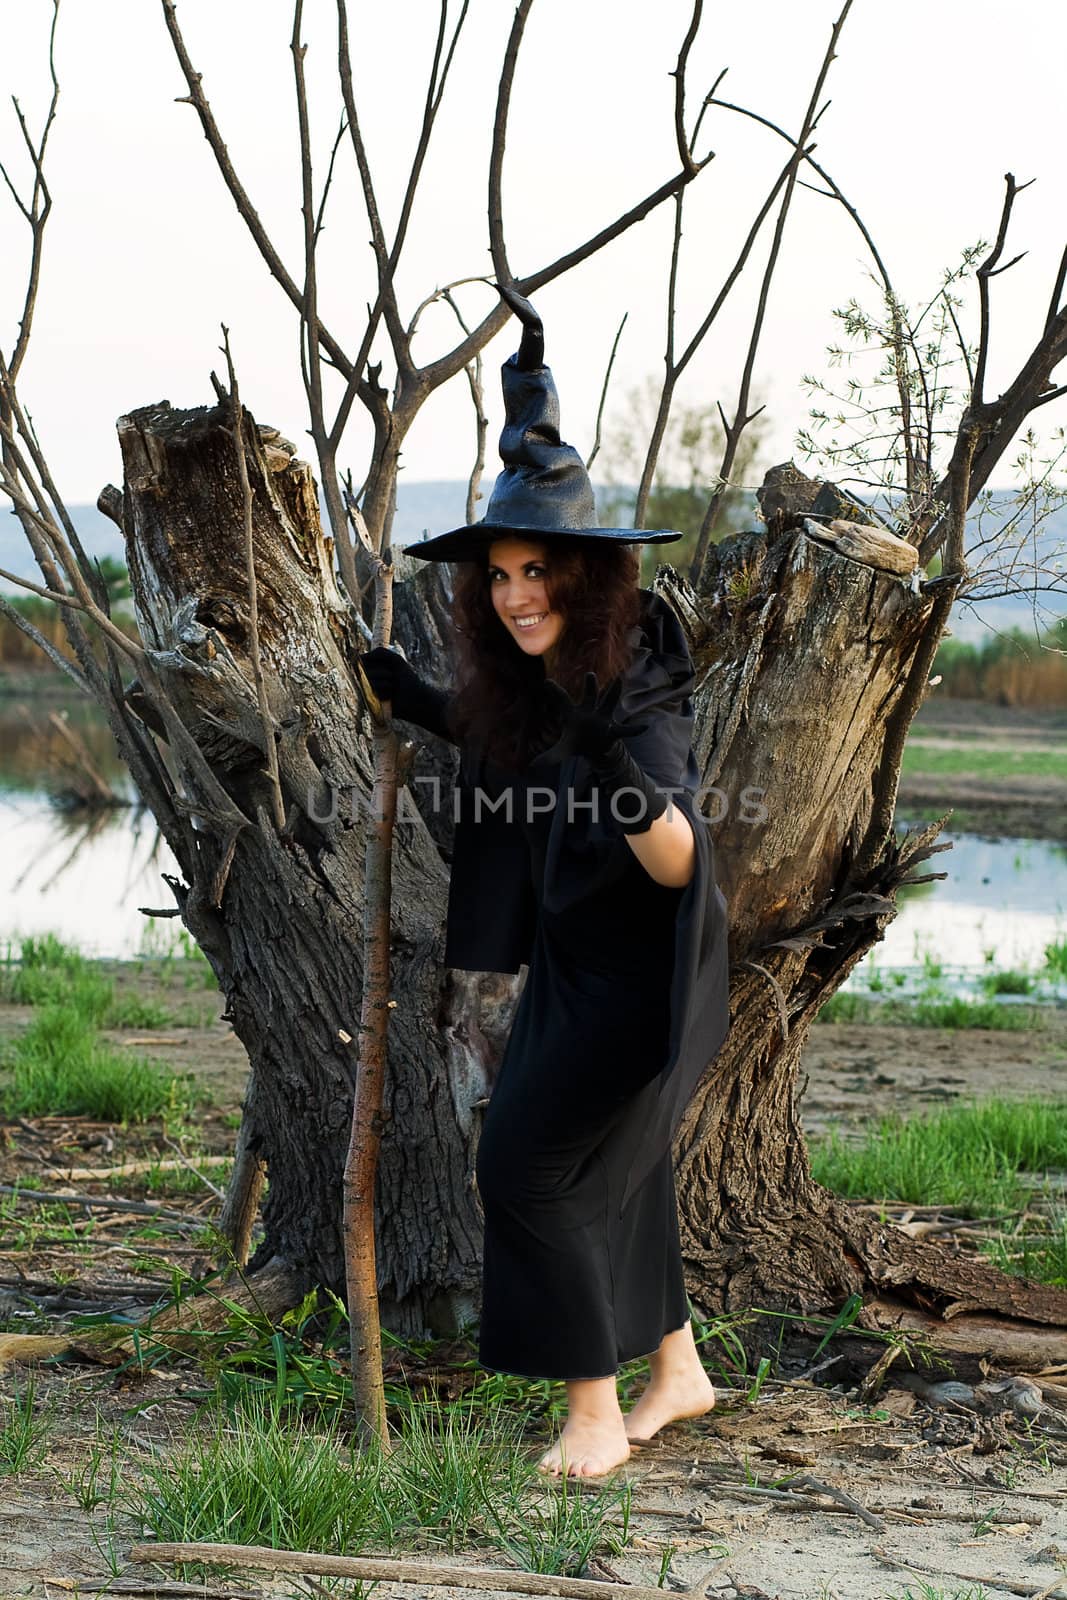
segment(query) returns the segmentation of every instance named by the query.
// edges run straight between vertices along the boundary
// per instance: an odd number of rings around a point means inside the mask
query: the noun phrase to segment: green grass
[[[1053,1218],[1047,1235],[1029,1235],[1021,1240],[1009,1235],[1001,1235],[989,1241],[983,1248],[984,1253],[1002,1270],[1037,1281],[1067,1287],[1067,1211]]]
[[[1044,1024],[1040,1011],[1034,1007],[1005,1007],[992,1000],[979,1001],[960,996],[941,998],[920,996],[912,1002],[890,1002],[904,1013],[901,1020],[915,1025],[933,1028],[966,1029],[975,1028],[1004,1031],[1023,1031],[1041,1028]]]
[[[102,1042],[84,1016],[64,1006],[51,1004],[38,1008],[32,1020],[9,1048],[6,1062],[7,1080],[0,1085],[0,1106],[7,1116],[59,1114],[84,1115],[103,1121],[144,1121],[160,1115],[188,1116],[197,1092],[189,1078],[181,1079],[143,1057]]]
[[[15,1386],[12,1400],[0,1423],[0,1475],[14,1475],[37,1466],[44,1453],[47,1437],[52,1427],[51,1416],[37,1407],[34,1381],[31,1375],[22,1391]]]
[[[137,1518],[144,1532],[160,1540],[227,1542],[348,1554],[402,1548],[436,1551],[480,1548],[505,1552],[527,1570],[580,1575],[595,1552],[617,1554],[628,1542],[631,1488],[624,1481],[577,1489],[572,1482],[541,1480],[525,1444],[522,1415],[462,1402],[445,1408],[436,1402],[408,1402],[389,1453],[374,1444],[361,1453],[335,1420],[310,1426],[289,1420],[262,1397],[249,1396],[231,1415],[218,1409],[167,1454],[147,1464],[122,1497],[123,1508]]]
[[[995,778],[1025,776],[1067,778],[1067,754],[1056,751],[1021,750],[1008,748],[993,750],[964,747],[956,749],[930,745],[911,738],[905,745],[902,764],[902,774],[945,775],[966,775]]]
[[[1045,1024],[1041,1011],[1036,1006],[1004,1006],[991,999],[975,1000],[961,996],[943,997],[929,993],[909,1000],[896,997],[878,1001],[852,991],[838,991],[825,1002],[818,1014],[817,1022],[831,1024],[839,1023],[876,1024],[952,1029],[980,1028],[997,1031],[1017,1031],[1040,1030]]]
[[[217,991],[217,980],[208,960],[187,930],[181,926],[175,928],[171,922],[149,917],[142,934],[141,954],[147,964],[161,981],[172,982],[178,977],[186,988],[199,987]]]
[[[162,1115],[172,1119],[189,1115],[203,1090],[194,1088],[191,1077],[179,1078],[147,1058],[111,1046],[98,1036],[103,1027],[156,1027],[170,1017],[164,1008],[131,995],[116,999],[113,984],[86,957],[49,934],[20,941],[18,967],[6,977],[8,997],[15,1002],[34,1006],[33,1019],[8,1048],[0,1065],[7,1073],[0,1085],[0,1107],[6,1115],[68,1114],[89,1116],[103,1121],[138,1122]]]
[[[1045,970],[1051,977],[1067,980],[1067,939],[1058,939],[1045,946]]]
[[[1001,994],[1023,995],[1032,993],[1036,985],[1036,981],[1033,975],[1027,971],[1006,969],[993,971],[983,974],[980,980],[981,987],[989,997]]]
[[[836,1133],[811,1145],[812,1171],[817,1181],[835,1192],[852,1198],[946,1205],[975,1216],[1015,1209],[1026,1195],[1019,1174],[1067,1167],[1067,1104],[994,1099],[945,1109],[923,1118],[884,1117],[859,1143],[848,1143]]]
[[[53,933],[36,938],[29,937],[21,941],[18,963],[7,980],[6,997],[11,1003],[35,1006],[62,1005],[77,1013],[97,1027],[124,1028],[156,1028],[168,1025],[172,1017],[167,1007],[135,995],[116,996],[114,983],[105,976],[94,963],[72,947],[64,945]]]

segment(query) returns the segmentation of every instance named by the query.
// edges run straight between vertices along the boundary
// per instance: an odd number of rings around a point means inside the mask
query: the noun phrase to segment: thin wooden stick
[[[567,1598],[571,1600],[617,1600],[622,1593],[630,1600],[663,1600],[663,1589],[531,1573],[519,1570],[470,1567],[383,1557],[350,1557],[231,1544],[163,1543],[134,1545],[129,1552],[129,1561],[166,1563],[200,1561],[210,1565],[234,1565],[280,1572],[294,1572],[372,1580]]]
[[[601,447],[602,424],[610,380],[622,334],[628,319],[628,310],[622,317],[613,342],[603,382],[596,419],[594,443],[586,463],[587,470],[591,467]]]
[[[385,707],[383,719],[373,718],[374,774],[366,848],[364,919],[364,972],[358,1055],[350,1138],[343,1178],[343,1225],[353,1398],[358,1432],[364,1442],[374,1437],[388,1448],[389,1438],[385,1406],[377,1280],[374,1207],[389,1016],[390,954],[391,853],[397,801],[397,738]],[[374,644],[385,646],[391,636],[393,567],[388,550],[375,557]]]
[[[807,1489],[816,1494],[824,1496],[839,1504],[843,1509],[858,1517],[868,1525],[880,1531],[884,1530],[884,1521],[865,1507],[856,1499],[842,1490],[828,1485],[809,1475],[804,1475],[792,1481],[791,1488],[795,1490]]]

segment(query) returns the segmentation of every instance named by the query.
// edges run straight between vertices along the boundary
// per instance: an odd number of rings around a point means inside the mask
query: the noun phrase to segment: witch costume
[[[518,772],[495,765],[475,741],[461,742],[444,964],[465,970],[513,973],[529,967],[484,1120],[475,1167],[485,1221],[479,1359],[486,1367],[520,1375],[570,1381],[613,1376],[620,1364],[651,1353],[690,1317],[681,1261],[671,1143],[695,1085],[727,1037],[727,905],[715,881],[712,842],[696,798],[699,776],[691,748],[693,667],[683,630],[672,609],[654,592],[640,590],[640,622],[630,631],[631,663],[611,687],[610,743],[552,761],[553,750]],[[474,560],[496,539],[517,535],[547,542],[557,533],[636,543],[677,539],[671,530],[600,529],[585,464],[559,437],[558,401],[532,306],[507,292],[525,326],[522,347],[502,368],[507,419],[500,443],[504,464],[482,522],[406,547],[407,555],[438,560]],[[695,838],[695,871],[684,888],[659,885],[638,860],[625,835],[645,830],[670,802],[683,810]],[[375,651],[362,658],[396,694],[394,712],[458,743],[448,721],[448,695],[418,679],[394,652]]]

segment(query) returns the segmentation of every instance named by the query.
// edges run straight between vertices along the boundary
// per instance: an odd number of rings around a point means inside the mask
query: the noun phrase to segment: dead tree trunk
[[[826,1311],[856,1292],[882,1297],[871,1325],[885,1326],[895,1299],[952,1318],[965,1308],[1063,1326],[1067,1318],[1067,1293],[1000,1274],[985,1265],[908,1237],[825,1191],[812,1180],[797,1104],[798,1063],[815,1015],[896,915],[895,891],[932,852],[943,820],[882,843],[868,869],[856,866],[867,835],[886,732],[937,602],[922,591],[919,580],[888,569],[908,565],[902,541],[818,529],[785,503],[771,518],[768,533],[744,535],[720,545],[707,594],[697,597],[683,580],[663,574],[665,594],[690,621],[697,676],[698,759],[708,787],[718,874],[731,909],[731,1030],[726,1045],[689,1106],[677,1143],[679,1205],[692,1294],[707,1312],[762,1306]]]
[[[248,1159],[266,1162],[265,1238],[248,1264],[253,1273],[268,1262],[288,1264],[301,1291],[318,1282],[344,1294],[341,1182],[349,1133],[362,979],[361,934],[367,797],[371,781],[370,739],[350,666],[356,645],[351,611],[331,576],[331,540],[322,534],[312,471],[275,442],[265,446],[245,413],[246,450],[252,488],[261,657],[273,719],[287,824],[280,836],[272,818],[262,727],[253,689],[236,455],[224,407],[181,413],[164,404],[135,411],[118,424],[125,474],[123,521],[139,623],[150,658],[170,698],[245,822],[223,830],[210,815],[197,817],[198,850],[175,889],[185,922],[209,957],[226,1000],[226,1014],[248,1051],[250,1066],[241,1142]],[[476,1310],[480,1225],[473,1185],[473,1157],[492,1055],[479,1030],[466,1020],[478,989],[440,984],[447,869],[425,825],[411,806],[395,837],[391,1023],[384,1142],[378,1177],[378,1252],[383,1322],[401,1332],[451,1328]]]

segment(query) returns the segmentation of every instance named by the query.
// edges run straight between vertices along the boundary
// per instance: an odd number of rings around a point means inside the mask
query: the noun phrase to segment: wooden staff
[[[358,664],[359,677],[372,719],[374,771],[366,849],[364,917],[364,971],[359,1043],[350,1139],[343,1179],[343,1224],[353,1400],[358,1438],[367,1443],[373,1435],[388,1448],[377,1288],[374,1216],[375,1182],[382,1127],[381,1113],[389,1012],[394,1003],[389,997],[390,966],[391,847],[396,810],[398,739],[391,726],[389,702],[379,702]],[[387,645],[391,634],[393,568],[389,549],[375,559],[374,647]]]

